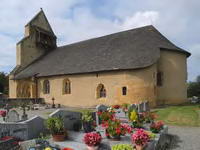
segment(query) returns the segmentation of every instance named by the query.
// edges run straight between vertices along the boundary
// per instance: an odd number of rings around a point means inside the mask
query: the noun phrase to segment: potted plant
[[[65,131],[64,126],[63,119],[60,117],[51,117],[47,119],[46,124],[48,130],[49,128],[51,135],[52,133],[53,140],[56,141],[64,141],[65,138],[67,134],[66,129]]]
[[[134,150],[133,146],[130,144],[116,144],[118,145],[113,145],[112,148],[112,150]]]
[[[150,140],[149,134],[146,132],[144,131],[146,130],[141,129],[137,129],[135,133],[132,134],[132,141],[136,146],[136,150],[143,150],[146,145]]]
[[[156,114],[151,112],[143,112],[143,115],[146,123],[150,123],[154,122],[154,121],[156,118]]]
[[[91,132],[94,131],[94,121],[92,117],[92,113],[88,111],[84,111],[82,114],[83,130],[84,128],[85,133]]]
[[[163,129],[164,125],[165,124],[161,121],[157,121],[159,122],[153,122],[150,126],[150,130],[154,133],[158,133]]]
[[[84,135],[84,139],[83,140],[86,145],[87,145],[87,149],[90,150],[98,150],[98,148],[101,142],[102,138],[100,134],[96,132],[89,132],[91,133],[87,133]]]

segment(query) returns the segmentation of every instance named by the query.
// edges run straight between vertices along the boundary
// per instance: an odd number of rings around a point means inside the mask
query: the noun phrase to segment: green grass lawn
[[[187,106],[170,106],[165,108],[157,109],[154,111],[158,116],[157,120],[162,120],[167,124],[171,125],[186,126],[200,126],[200,105],[189,105]]]

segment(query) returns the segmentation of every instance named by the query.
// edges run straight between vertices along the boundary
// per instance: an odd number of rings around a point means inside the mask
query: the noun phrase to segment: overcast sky
[[[188,60],[188,70],[189,80],[194,80],[198,74],[200,76],[200,0],[1,0],[0,7],[0,71],[10,72],[15,65],[16,58],[16,43],[23,37],[24,31],[24,26],[40,9],[42,7],[54,31],[58,38],[58,45],[61,45],[75,42],[116,32],[151,24],[155,26],[159,31],[178,46],[192,53],[192,55]]]

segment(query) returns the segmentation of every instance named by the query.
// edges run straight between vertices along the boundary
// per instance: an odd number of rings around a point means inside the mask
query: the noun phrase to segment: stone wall
[[[0,98],[0,108],[2,108],[7,104],[12,107],[15,107],[19,106],[23,103],[29,104],[30,103],[36,104],[40,104],[44,103],[44,99],[40,98]]]

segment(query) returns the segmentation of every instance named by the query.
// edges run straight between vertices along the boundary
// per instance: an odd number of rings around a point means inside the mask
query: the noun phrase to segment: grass
[[[200,105],[188,105],[186,106],[170,106],[165,108],[157,109],[156,108],[155,112],[158,116],[157,120],[162,120],[167,124],[171,125],[186,126],[196,126],[200,127]]]

